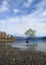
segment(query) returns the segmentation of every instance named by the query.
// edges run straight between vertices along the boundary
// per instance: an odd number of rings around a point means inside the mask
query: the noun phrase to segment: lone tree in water
[[[28,38],[27,38],[26,42],[28,43],[29,38],[31,37],[35,37],[35,32],[37,31],[30,29],[32,28],[28,29],[25,33],[25,36],[26,34]]]

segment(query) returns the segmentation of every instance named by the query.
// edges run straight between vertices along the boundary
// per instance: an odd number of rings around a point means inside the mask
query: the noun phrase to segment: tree
[[[24,33],[29,37],[35,37],[35,32],[37,31],[30,29],[32,28],[29,29]],[[26,43],[27,42],[28,43],[29,38],[28,37]]]
[[[29,29],[24,33],[29,37],[34,37],[35,35],[35,30]]]

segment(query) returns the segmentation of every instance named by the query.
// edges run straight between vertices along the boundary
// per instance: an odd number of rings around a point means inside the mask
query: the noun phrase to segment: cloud
[[[0,13],[8,10],[7,4],[8,5],[7,1],[3,1],[1,5],[0,6]]]
[[[35,6],[37,9],[35,12],[35,15],[37,15],[37,17],[42,17],[46,16],[46,0],[43,0]]]
[[[43,24],[44,18],[36,18],[31,16],[33,15],[29,14],[31,15],[23,16],[12,17],[2,21],[1,20],[2,24],[1,22],[0,26],[2,30],[8,32],[6,33],[11,33],[11,34],[15,33],[19,33],[21,35],[22,34],[23,35],[26,30],[30,28],[33,28],[31,29],[36,30],[36,35],[39,36],[46,36],[46,22],[44,22]],[[46,19],[44,20],[46,21]],[[2,27],[2,25],[3,25],[3,26]]]
[[[17,14],[17,13],[22,12],[18,9],[13,9],[13,12]]]
[[[42,12],[42,16],[45,16],[46,18],[46,9]]]
[[[29,8],[27,7],[31,7],[30,6],[33,1],[34,0],[26,0],[28,1],[23,3],[24,5],[24,7]]]
[[[22,34],[23,35],[26,30],[30,28],[34,29],[35,31],[36,29],[36,35],[39,36],[46,36],[46,9],[43,7],[46,5],[45,2],[44,4],[45,0],[42,0],[40,3],[35,6],[35,7],[38,9],[33,12],[29,14],[24,15],[26,14],[23,15],[20,15],[20,13],[18,17],[17,15],[12,17],[10,16],[8,17],[4,20],[0,20],[0,30],[6,31],[6,32],[11,34],[15,33],[19,33],[21,35]],[[15,14],[19,12],[22,13],[23,10],[16,8],[14,8],[12,9]],[[31,4],[33,0],[29,0],[26,2]],[[7,9],[6,5],[7,6],[6,2],[2,2],[6,4],[2,4],[5,5],[5,6]],[[10,14],[12,14],[14,13],[11,13],[11,9],[10,12]],[[6,11],[5,9],[4,11]],[[29,1],[30,1],[30,2],[29,3]],[[2,5],[1,4],[1,6],[2,6]],[[3,10],[2,9],[2,11],[3,11]],[[25,13],[25,10],[24,11]]]

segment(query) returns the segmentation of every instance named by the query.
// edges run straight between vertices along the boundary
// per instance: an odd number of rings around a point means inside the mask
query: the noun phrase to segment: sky
[[[8,34],[13,34],[24,35],[25,31],[29,29],[29,28],[33,28],[31,29],[36,30],[36,36],[46,36],[46,0],[0,0],[0,31],[4,31]]]

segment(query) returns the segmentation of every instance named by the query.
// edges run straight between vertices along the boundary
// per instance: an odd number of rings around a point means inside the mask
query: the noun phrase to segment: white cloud
[[[46,5],[46,0],[42,0],[39,4],[36,5],[37,10],[35,11],[34,16],[37,15],[36,17],[42,17],[46,16],[46,7],[45,9]]]
[[[14,14],[15,13],[19,13],[21,11],[18,9],[13,9]]]
[[[27,2],[24,2],[24,7],[29,7],[31,4],[33,0],[27,0]]]
[[[6,32],[11,34],[14,33],[19,33],[21,35],[22,34],[23,35],[26,30],[30,28],[34,29],[35,31],[36,29],[36,35],[39,36],[46,36],[46,17],[43,16],[46,16],[46,10],[43,10],[43,8],[46,4],[44,2],[45,0],[41,2],[39,3],[41,4],[37,4],[37,8],[36,12],[33,13],[28,15],[23,16],[19,16],[11,18],[9,18],[6,20],[1,21],[0,24],[0,30],[6,31]],[[17,9],[13,9],[14,12],[17,13],[21,11]],[[30,4],[32,1],[33,0],[31,0]],[[43,4],[42,5],[42,3],[43,3]],[[43,6],[43,7],[42,8],[42,6]]]
[[[8,33],[12,34],[13,33],[19,33],[21,35],[22,34],[23,35],[26,30],[30,28],[34,29],[35,31],[36,29],[36,35],[39,36],[46,36],[46,23],[44,22],[43,24],[44,18],[35,18],[31,16],[33,15],[26,15],[28,16],[17,17],[11,18],[6,19],[8,20],[0,21],[3,23],[0,23],[0,31],[2,28],[2,30],[7,32]],[[45,20],[46,22],[46,19]],[[2,27],[2,25],[3,25],[3,26]]]
[[[46,11],[45,9],[42,13],[43,16],[46,16]]]
[[[46,6],[46,0],[43,0],[35,6],[38,7],[38,10],[40,8],[44,8],[42,7]]]
[[[3,1],[3,2],[0,7],[0,13],[8,10],[7,4],[8,5],[7,1]]]

